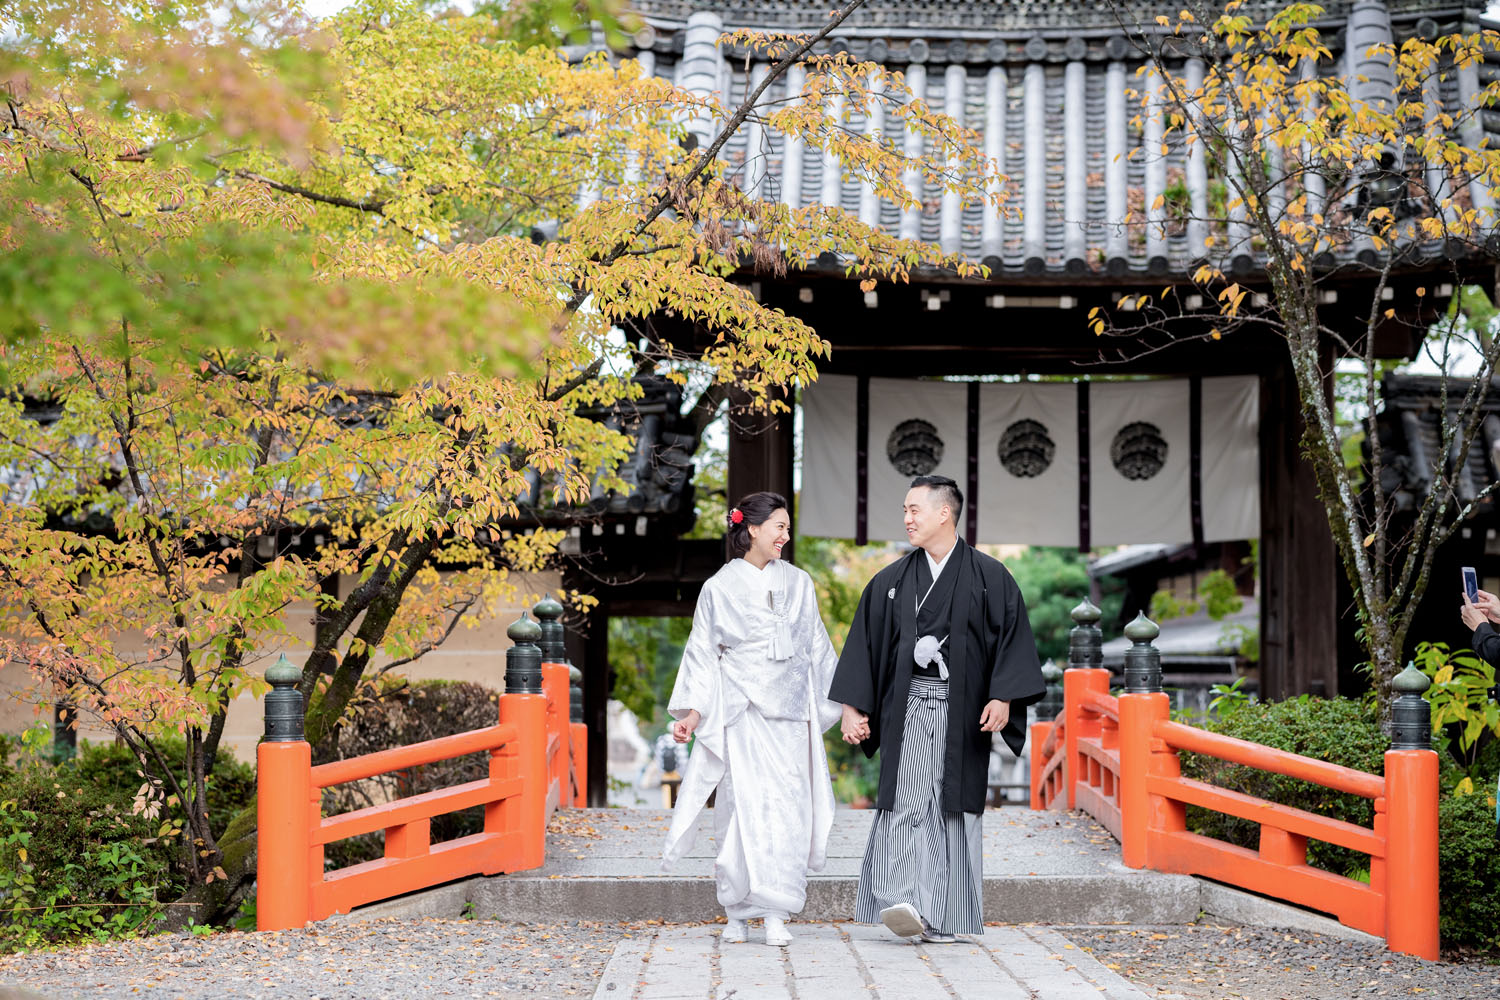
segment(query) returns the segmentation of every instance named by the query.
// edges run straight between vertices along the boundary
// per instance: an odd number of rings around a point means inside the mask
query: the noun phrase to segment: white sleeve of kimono
[[[714,703],[720,675],[718,632],[715,626],[714,592],[711,586],[705,585],[695,608],[692,627],[682,657],[668,706],[668,713],[679,721],[695,709],[706,720]]]
[[[803,599],[799,608],[799,624],[808,634],[809,674],[812,687],[813,703],[819,730],[826,731],[841,719],[843,706],[827,697],[838,661],[838,657],[819,612],[816,590],[810,577],[804,576],[802,582]]]

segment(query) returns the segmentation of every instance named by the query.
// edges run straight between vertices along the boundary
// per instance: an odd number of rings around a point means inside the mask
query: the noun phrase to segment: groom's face
[[[948,530],[947,506],[938,502],[936,492],[929,487],[919,486],[910,489],[904,501],[904,522],[909,541],[914,546],[924,548],[941,533]]]

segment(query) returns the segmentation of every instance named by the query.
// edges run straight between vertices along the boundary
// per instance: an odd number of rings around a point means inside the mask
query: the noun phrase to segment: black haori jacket
[[[1042,698],[1044,682],[1023,598],[1013,578],[998,560],[977,551],[959,539],[951,558],[957,560],[946,661],[949,670],[948,723],[942,802],[943,811],[980,813],[986,803],[991,734],[980,731],[979,720],[986,701],[996,699],[1010,702],[1010,718],[1000,735],[1018,756],[1025,742],[1026,706]],[[864,590],[827,697],[869,715],[871,736],[860,745],[868,757],[883,749],[876,809],[893,809],[916,636],[917,563],[926,557],[920,548],[877,573]]]

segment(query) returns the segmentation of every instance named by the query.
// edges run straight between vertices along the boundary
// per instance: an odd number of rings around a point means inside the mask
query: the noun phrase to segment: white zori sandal
[[[747,940],[748,928],[746,920],[729,919],[725,928],[721,933],[721,941],[729,943],[743,943]]]
[[[764,920],[767,946],[785,947],[790,945],[792,941],[792,936],[787,929],[782,919],[768,917]]]
[[[906,938],[918,936],[924,931],[924,922],[915,907],[908,903],[900,903],[882,910],[880,914],[881,922],[896,936]]]

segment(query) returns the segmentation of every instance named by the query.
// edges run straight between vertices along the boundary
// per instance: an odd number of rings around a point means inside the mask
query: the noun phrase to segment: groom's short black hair
[[[938,502],[949,506],[952,510],[955,523],[961,515],[963,507],[963,495],[954,479],[942,476],[918,476],[911,481],[911,488],[926,487],[936,493]]]

